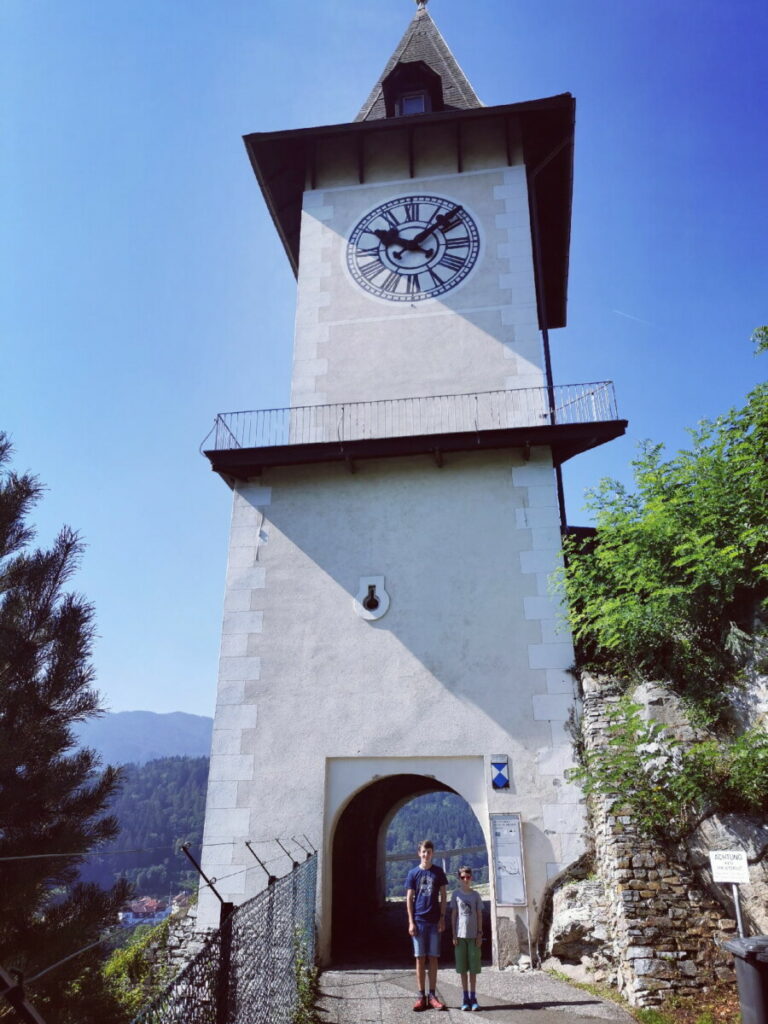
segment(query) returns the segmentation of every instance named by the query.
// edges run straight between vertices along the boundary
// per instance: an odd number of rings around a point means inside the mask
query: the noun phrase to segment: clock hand
[[[397,228],[390,228],[386,229],[374,229],[373,233],[380,241],[387,248],[398,243],[402,248],[400,252],[393,252],[392,255],[397,259],[401,259],[404,251],[419,251],[423,253],[429,258],[433,254],[434,250],[426,250],[421,247],[416,239],[405,239],[400,236]]]
[[[391,228],[387,229],[375,229],[373,232],[386,247],[388,247],[396,243],[404,244],[404,240],[400,236],[397,228]]]
[[[457,225],[460,221],[454,217],[462,208],[459,205],[452,210],[437,217],[434,224],[430,228],[423,231],[416,236],[415,242],[422,242],[432,234],[439,227],[441,231],[446,231]]]
[[[426,228],[416,235],[412,242],[419,244],[432,234],[439,228],[444,231],[453,226],[452,222],[457,214],[461,213],[463,209],[459,204],[446,213],[438,215],[435,219],[434,223],[428,224]]]
[[[393,252],[392,255],[397,259],[401,259],[403,254],[405,251],[420,252],[429,258],[434,254],[435,249],[425,249],[414,239],[407,240],[400,238],[399,242],[403,247],[400,252]]]
[[[438,215],[433,223],[409,240],[398,238],[399,244],[403,245],[403,250],[423,252],[429,258],[435,253],[434,249],[426,250],[419,244],[424,241],[439,228],[443,231],[450,229],[459,221],[454,220],[456,214],[463,210],[459,205],[444,214]],[[398,259],[402,257],[402,252],[392,254]]]

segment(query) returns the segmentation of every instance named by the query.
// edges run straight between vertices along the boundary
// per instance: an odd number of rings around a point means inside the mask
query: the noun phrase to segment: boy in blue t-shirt
[[[441,936],[445,926],[447,878],[442,868],[432,864],[434,849],[433,841],[426,839],[419,845],[420,865],[410,870],[406,880],[406,902],[410,933],[413,942],[419,996],[412,1009],[417,1012],[431,1008],[439,1010],[447,1009],[446,1005],[437,998],[436,985]],[[429,990],[427,995],[425,987],[426,963],[428,957]]]

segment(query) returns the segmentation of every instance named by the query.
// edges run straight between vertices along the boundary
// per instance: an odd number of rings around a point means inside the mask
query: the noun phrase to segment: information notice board
[[[490,814],[493,855],[495,874],[495,892],[497,905],[523,906],[527,903],[525,886],[523,854],[521,816],[518,812],[511,814]]]

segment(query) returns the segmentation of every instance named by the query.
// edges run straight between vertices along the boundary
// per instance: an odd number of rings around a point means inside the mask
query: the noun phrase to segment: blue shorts
[[[441,935],[438,929],[438,922],[416,921],[418,931],[416,936],[412,937],[413,944],[414,956],[418,958],[425,957],[440,957]]]

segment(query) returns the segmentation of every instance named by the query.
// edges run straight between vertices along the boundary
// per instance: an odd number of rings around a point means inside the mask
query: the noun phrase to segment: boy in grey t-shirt
[[[453,941],[455,949],[456,971],[461,975],[463,991],[463,1001],[462,1010],[479,1010],[475,989],[476,985],[476,975],[481,972],[482,918],[483,903],[479,893],[471,889],[472,869],[463,865],[459,870],[460,888],[454,891],[451,898],[451,914]]]

